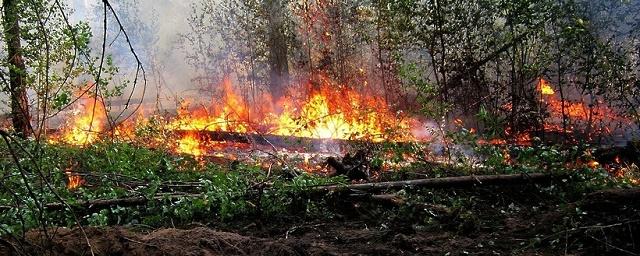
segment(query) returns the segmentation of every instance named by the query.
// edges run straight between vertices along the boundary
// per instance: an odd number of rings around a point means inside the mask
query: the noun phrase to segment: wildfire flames
[[[549,83],[544,79],[540,79],[538,88],[542,96],[542,103],[544,103],[549,113],[549,119],[553,122],[548,122],[544,124],[545,131],[550,132],[556,131],[557,132],[562,131],[570,133],[574,132],[575,126],[580,125],[584,129],[588,130],[590,133],[585,135],[589,138],[596,137],[600,135],[610,135],[612,131],[610,127],[616,124],[630,124],[633,122],[620,115],[606,105],[599,101],[593,99],[591,103],[587,103],[580,101],[577,102],[566,99],[564,101],[556,95]],[[561,125],[563,118],[566,118],[567,122],[566,126]]]
[[[196,134],[190,133],[178,139],[176,151],[183,154],[189,154],[198,157],[202,156],[204,153],[203,146],[201,142],[201,141]]]
[[[225,79],[222,84],[222,94],[205,104],[187,100],[182,101],[175,117],[160,124],[165,131],[175,132],[174,143],[164,141],[159,144],[172,145],[174,152],[199,156],[206,155],[211,149],[211,143],[198,132],[205,131],[250,134],[265,134],[305,138],[326,139],[381,141],[414,141],[418,138],[411,133],[420,123],[406,116],[391,110],[388,103],[381,97],[361,93],[349,87],[336,84],[324,76],[319,76],[318,83],[309,83],[301,86],[304,90],[293,92],[273,103],[269,94],[263,95],[263,102],[251,104],[237,94],[230,79]],[[136,120],[124,122],[117,127],[107,127],[106,112],[102,100],[83,94],[73,110],[61,134],[53,136],[52,142],[62,142],[74,145],[83,145],[95,142],[105,130],[112,129],[119,135],[125,135],[130,139],[135,137],[134,128],[149,122],[147,118],[140,114]],[[596,121],[611,120],[624,120],[603,104],[589,104],[567,100],[561,100],[551,84],[547,80],[540,78],[536,87],[541,96],[540,103],[549,113],[543,128],[547,132],[565,131],[571,133],[575,124],[581,123],[595,127]],[[514,134],[507,130],[505,135],[514,138],[517,144],[525,145],[530,143],[532,138],[531,130]],[[505,144],[505,140],[495,139],[486,143],[495,144]],[[567,125],[561,125],[564,116],[568,120]],[[589,130],[593,133],[603,132],[594,128]]]
[[[227,79],[222,83],[222,97],[218,100],[213,100],[208,104],[196,104],[188,100],[181,102],[175,118],[165,122],[163,129],[176,133],[175,143],[171,143],[175,152],[200,156],[207,154],[212,144],[208,142],[197,132],[206,131],[251,134],[266,134],[306,138],[379,141],[411,141],[416,139],[411,133],[411,129],[417,122],[399,113],[394,113],[383,98],[375,96],[364,96],[351,88],[334,84],[328,79],[320,77],[320,85],[307,84],[303,86],[305,93],[292,93],[273,104],[270,95],[264,95],[264,101],[259,104],[249,104],[235,92],[231,80]],[[134,137],[134,127],[147,123],[148,119],[139,117],[134,121],[127,121],[116,127],[108,128],[102,100],[90,97],[82,97],[62,131],[61,135],[54,136],[52,141],[78,145],[89,144],[99,139],[100,132],[113,128],[116,134],[125,134],[127,138]]]
[[[313,89],[306,100],[298,100],[292,96],[280,100],[278,106],[271,106],[269,94],[265,96],[267,113],[262,109],[248,109],[249,104],[233,92],[231,81],[227,80],[223,83],[224,93],[221,104],[202,107],[191,108],[188,103],[184,103],[179,110],[177,119],[169,124],[168,128],[172,130],[195,131],[217,131],[247,133],[254,133],[325,139],[356,139],[376,141],[390,140],[399,141],[414,140],[410,132],[410,121],[390,111],[388,105],[381,97],[365,97],[349,88],[343,88],[337,91],[327,84],[321,85],[319,89]],[[281,109],[278,114],[274,109]]]
[[[247,132],[249,129],[249,112],[247,111],[245,102],[238,96],[234,93],[230,80],[226,79],[223,83],[224,93],[221,105],[212,104],[208,107],[191,107],[188,101],[183,102],[178,110],[178,117],[166,127],[171,130],[196,131],[216,131],[239,132]]]
[[[329,87],[324,86],[310,96],[309,100],[297,108],[295,102],[289,101],[284,102],[284,111],[280,116],[272,116],[271,121],[275,124],[273,134],[278,135],[327,139],[355,139],[377,141],[389,140],[398,141],[406,141],[415,139],[410,133],[410,121],[401,119],[390,111],[385,101],[380,98],[372,97],[364,97],[350,89],[344,89],[339,92],[332,91]]]
[[[100,98],[93,97],[86,95],[86,89],[77,93],[81,95],[71,112],[71,118],[69,118],[63,128],[62,134],[53,136],[49,141],[56,142],[62,142],[73,145],[83,145],[90,144],[98,140],[101,132],[105,130],[107,122],[106,117],[106,113],[103,102]]]
[[[549,83],[544,79],[540,79],[539,86],[538,84],[538,89],[542,95],[554,95],[555,93],[555,92]]]
[[[545,133],[564,133],[571,134],[580,127],[581,132],[588,131],[584,139],[591,139],[601,135],[611,135],[611,128],[612,124],[630,124],[633,122],[628,119],[619,115],[613,110],[601,102],[595,101],[590,104],[582,101],[574,101],[567,99],[562,99],[556,92],[553,87],[547,80],[540,78],[537,84],[536,88],[541,97],[540,100],[541,107],[548,113],[542,126]],[[531,145],[533,129],[517,133],[512,133],[508,128],[505,132],[506,136],[512,138],[515,143],[519,145]],[[501,139],[493,139],[489,141],[480,140],[481,144],[506,144],[508,141]],[[505,107],[509,109],[512,107],[508,105]],[[562,123],[566,120],[566,126]]]
[[[302,86],[304,93],[292,93],[273,104],[270,95],[263,95],[264,100],[258,104],[251,104],[237,94],[230,79],[223,80],[221,97],[214,98],[209,104],[195,104],[190,100],[184,100],[178,109],[176,117],[167,121],[163,128],[168,131],[180,131],[179,135],[172,144],[175,152],[199,156],[206,154],[208,145],[204,145],[205,138],[199,137],[198,131],[228,132],[250,134],[266,134],[306,138],[379,141],[413,141],[417,139],[411,132],[413,128],[419,126],[418,122],[390,109],[389,104],[381,97],[362,94],[349,87],[335,84],[327,78],[320,76],[319,85],[310,83]],[[106,129],[113,129],[118,134],[125,134],[129,137],[134,137],[134,128],[147,122],[146,118],[140,116],[134,121],[125,122],[118,127],[107,127],[104,104],[101,99],[83,95],[73,110],[72,116],[67,122],[60,135],[54,136],[53,141],[77,145],[83,145],[95,142]],[[594,124],[598,121],[617,118],[613,111],[605,106],[561,100],[549,82],[541,78],[536,86],[541,96],[541,102],[549,113],[548,121],[543,125],[546,132],[567,130],[572,133],[573,125],[579,122]],[[528,144],[531,140],[530,131],[511,135],[507,130],[507,134],[517,139],[517,144]],[[570,121],[568,127],[559,126],[564,115]]]
[[[102,99],[84,95],[80,97],[60,133],[51,137],[50,141],[54,143],[66,143],[72,145],[85,145],[99,141],[103,132],[110,131],[126,139],[136,139],[136,127],[141,127],[150,123],[151,118],[160,123],[155,123],[168,137],[146,139],[147,147],[168,147],[178,154],[189,154],[200,160],[205,156],[221,156],[235,158],[234,154],[226,154],[223,150],[227,148],[239,149],[248,146],[231,141],[211,141],[203,131],[224,133],[265,135],[320,139],[359,140],[376,142],[383,141],[415,141],[421,139],[411,133],[422,124],[417,121],[391,109],[386,101],[380,97],[362,94],[351,88],[334,84],[326,78],[322,78],[320,84],[307,84],[303,93],[292,93],[273,104],[270,95],[264,95],[264,101],[259,104],[251,104],[237,94],[230,79],[222,83],[222,94],[207,104],[196,104],[192,101],[186,100],[181,103],[176,116],[168,119],[158,116],[145,117],[140,111],[137,118],[128,120],[115,127],[108,127],[106,113]],[[602,120],[617,117],[609,108],[600,105],[589,106],[581,102],[561,101],[550,83],[540,78],[537,89],[541,96],[540,100],[549,112],[550,120],[557,120],[563,116],[580,121]],[[508,129],[505,134],[514,138],[516,144],[525,145],[532,141],[531,131],[510,135]],[[83,184],[84,180],[79,176],[66,171],[68,189],[75,189]],[[321,168],[308,160],[309,156],[305,155],[303,169],[314,169]],[[546,131],[557,131],[560,126],[547,123],[544,127]],[[495,139],[483,143],[496,144],[507,144],[505,139]],[[505,151],[504,163],[512,163],[511,156]],[[586,164],[593,169],[600,166],[598,162],[592,161]],[[461,128],[464,122],[459,118],[453,122]],[[145,138],[135,142],[144,144]],[[616,164],[620,165],[620,159],[616,158]]]

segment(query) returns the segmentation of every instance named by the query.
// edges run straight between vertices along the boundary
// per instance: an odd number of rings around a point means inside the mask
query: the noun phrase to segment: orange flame
[[[549,83],[545,79],[541,78],[540,79],[540,83],[539,81],[538,89],[542,95],[554,95],[555,93],[555,92]]]
[[[225,79],[223,83],[224,95],[222,99],[222,105],[212,105],[210,109],[203,107],[199,107],[194,109],[190,109],[190,104],[184,101],[178,111],[178,118],[169,124],[168,129],[173,130],[180,130],[193,131],[191,130],[212,131],[243,132],[248,132],[248,111],[245,106],[247,105],[240,97],[236,95],[232,88],[231,80]]]
[[[82,180],[82,177],[78,175],[74,175],[70,170],[68,170],[64,172],[67,176],[68,181],[67,182],[67,189],[72,190],[76,189],[83,185],[85,182],[83,178]]]
[[[342,88],[338,92],[325,85],[310,95],[308,100],[299,108],[295,108],[296,103],[289,98],[284,101],[284,111],[278,116],[272,116],[271,125],[274,129],[272,133],[277,135],[329,139],[356,139],[378,141],[389,139],[397,141],[414,139],[409,132],[411,127],[408,121],[400,119],[389,110],[387,105],[382,99],[374,97],[364,97],[349,88]],[[399,133],[390,133],[391,129],[396,129]]]
[[[227,79],[222,83],[223,93],[219,100],[212,101],[210,105],[198,105],[188,101],[181,102],[177,117],[166,122],[163,128],[168,131],[180,131],[175,143],[166,143],[173,146],[174,152],[200,156],[206,153],[208,148],[219,146],[211,143],[203,143],[204,139],[197,136],[195,131],[212,131],[246,133],[254,133],[325,139],[353,139],[375,141],[408,141],[415,140],[411,130],[418,122],[404,117],[401,113],[393,112],[383,98],[369,95],[365,96],[351,88],[335,84],[326,77],[320,76],[320,85],[308,83],[303,91],[308,93],[298,93],[292,92],[292,96],[283,97],[273,106],[270,95],[264,95],[265,100],[257,104],[249,104],[234,91],[231,80]],[[95,142],[98,138],[97,132],[104,131],[106,124],[105,111],[101,100],[93,98],[85,98],[67,130],[59,140],[76,145]],[[135,136],[134,129],[137,125],[147,123],[146,119],[139,116],[136,120],[127,121],[115,128],[115,135],[131,137]]]
[[[83,145],[95,142],[98,138],[100,132],[104,131],[106,124],[106,113],[103,102],[99,98],[83,95],[79,100],[72,112],[72,117],[63,129],[63,134],[59,140],[72,145]]]
[[[600,102],[595,102],[591,105],[580,101],[577,102],[566,99],[564,101],[553,95],[555,94],[548,81],[541,78],[537,87],[539,92],[545,97],[541,100],[545,104],[550,115],[550,119],[555,121],[562,120],[564,115],[570,121],[566,131],[571,133],[574,127],[572,125],[579,121],[583,124],[588,124],[592,126],[592,132],[610,132],[609,127],[595,127],[595,125],[604,121],[608,122],[631,123],[631,121],[621,116],[606,105],[598,104]],[[557,123],[545,123],[544,126],[545,131],[560,131],[565,130],[563,126]]]
[[[179,153],[192,155],[196,157],[202,156],[204,153],[203,146],[201,141],[198,137],[198,136],[194,134],[189,133],[180,138],[177,142],[177,146],[176,151]]]

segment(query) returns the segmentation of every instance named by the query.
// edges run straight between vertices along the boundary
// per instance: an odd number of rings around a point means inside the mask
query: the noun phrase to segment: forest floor
[[[40,166],[26,160],[20,169],[10,160],[0,161],[9,172],[2,184],[13,192],[0,195],[0,255],[640,255],[640,194],[637,150],[629,154],[609,149],[602,153],[544,146],[505,149],[494,147],[483,149],[487,156],[483,167],[435,162],[416,162],[392,171],[377,170],[383,165],[378,160],[388,158],[387,150],[367,158],[362,154],[346,155],[339,161],[330,157],[325,160],[339,175],[316,173],[292,174],[293,159],[287,160],[288,165],[274,168],[232,160],[225,162],[208,161],[203,164],[192,157],[172,154],[162,149],[141,148],[127,143],[99,143],[85,149],[53,145],[42,148],[45,156]],[[45,167],[65,167],[66,172],[50,172],[53,190],[37,182]],[[374,174],[364,179],[358,177],[364,172]],[[33,196],[29,187],[39,188]],[[393,147],[401,154],[406,149]]]
[[[368,203],[353,202],[334,206],[323,218],[300,218],[294,215],[273,219],[240,219],[223,223],[209,223],[205,220],[195,220],[192,224],[175,228],[154,229],[141,226],[84,227],[86,234],[96,255],[560,255],[637,255],[640,251],[640,241],[637,235],[640,230],[640,189],[608,190],[587,194],[570,202],[557,198],[533,185],[514,187],[487,187],[462,190],[433,191],[423,192],[431,196],[448,198],[438,203],[414,203],[399,207],[373,207]],[[28,241],[49,249],[51,255],[90,255],[85,237],[79,229],[57,228],[48,231],[55,238],[45,242],[40,231],[33,231],[27,234]]]

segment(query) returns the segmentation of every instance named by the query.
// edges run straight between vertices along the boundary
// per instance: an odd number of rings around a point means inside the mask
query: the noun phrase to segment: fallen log
[[[172,132],[177,135],[195,134],[208,140],[213,141],[224,141],[242,143],[251,143],[252,139],[256,139],[254,137],[255,134],[242,133],[230,132],[218,131],[196,130],[177,130]]]
[[[526,183],[538,183],[550,181],[569,177],[565,175],[556,175],[537,173],[530,174],[518,174],[496,175],[465,176],[455,177],[436,178],[415,180],[368,183],[345,185],[318,186],[313,190],[325,192],[343,190],[377,191],[384,190],[394,190],[413,187],[428,188],[451,188],[468,187],[486,185],[516,185]]]
[[[191,134],[195,134],[210,141],[229,142],[241,143],[289,149],[299,149],[308,152],[315,152],[338,151],[347,147],[364,143],[379,144],[383,142],[373,142],[365,140],[326,139],[276,135],[252,133],[242,133],[218,131],[194,130],[196,131],[184,130],[177,130],[173,132],[178,135]],[[404,142],[398,142],[402,144],[407,144]]]
[[[567,175],[556,175],[537,173],[527,174],[489,175],[452,177],[386,182],[343,185],[336,185],[309,187],[309,191],[314,194],[322,194],[330,192],[354,190],[355,191],[365,191],[369,193],[385,190],[396,190],[406,188],[459,188],[489,185],[502,185],[506,186],[530,183],[540,183],[567,178]],[[164,193],[149,198],[140,196],[112,199],[100,199],[85,201],[80,201],[74,204],[70,205],[73,209],[82,210],[89,210],[93,211],[108,208],[112,206],[130,206],[143,205],[150,201],[171,200],[177,200],[183,198],[198,198],[203,196],[203,194],[171,193]],[[45,204],[44,208],[48,210],[63,210],[67,208],[67,204],[58,202]],[[376,200],[388,201],[391,200],[388,196],[375,196],[371,196]],[[0,206],[0,211],[5,211],[11,209],[11,206]]]
[[[231,142],[240,144],[255,145],[288,149],[293,150],[298,150],[308,152],[329,152],[338,151],[352,146],[364,144],[370,144],[379,145],[387,142],[375,142],[364,139],[355,139],[351,140],[343,139],[329,139],[288,136],[266,134],[254,133],[244,133],[220,131],[196,130],[173,130],[173,134],[179,135],[194,134],[203,139],[213,142]],[[58,134],[62,131],[59,129],[47,129],[47,134]],[[393,142],[400,145],[407,145],[411,142]]]
[[[170,194],[159,194],[153,197],[138,196],[121,198],[111,199],[99,199],[84,201],[79,201],[73,204],[66,204],[61,202],[49,203],[43,205],[43,208],[49,211],[66,210],[69,206],[74,210],[88,210],[97,211],[114,206],[136,206],[145,204],[150,201],[172,200],[176,200],[187,197],[188,198],[193,198],[202,197],[202,194],[194,194],[172,193]],[[0,206],[0,211],[4,211],[12,209],[14,207],[8,206]]]
[[[592,211],[609,212],[614,212],[626,209],[640,209],[640,188],[629,188],[627,189],[610,189],[597,191],[589,194],[579,203],[584,210]]]

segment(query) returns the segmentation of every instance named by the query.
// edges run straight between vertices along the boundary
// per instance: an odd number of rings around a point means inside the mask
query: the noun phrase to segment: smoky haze
[[[192,71],[185,61],[184,46],[179,44],[180,35],[190,29],[186,19],[191,11],[190,5],[196,2],[195,0],[124,0],[111,2],[116,12],[131,40],[132,46],[141,61],[146,72],[147,82],[144,98],[145,108],[154,108],[158,99],[160,108],[174,109],[176,101],[183,97],[197,94],[196,87],[191,83]],[[113,56],[115,64],[121,69],[120,75],[113,80],[114,84],[133,78],[136,70],[135,61],[124,36],[118,30],[118,26],[112,15],[108,14],[107,43],[107,52]],[[70,7],[75,11],[71,17],[73,22],[85,21],[89,23],[92,29],[93,35],[92,49],[95,55],[100,52],[104,30],[103,21],[103,7],[100,0],[71,0]],[[118,110],[118,106],[127,99],[133,87],[129,84],[122,97],[113,99],[114,110]],[[143,82],[139,82],[133,94],[134,102],[139,102],[143,92]]]

